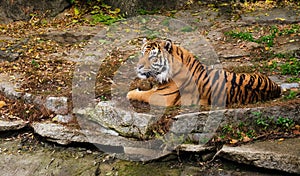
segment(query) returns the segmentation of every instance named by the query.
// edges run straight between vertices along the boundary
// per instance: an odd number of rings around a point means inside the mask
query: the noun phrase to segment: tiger
[[[222,70],[224,69],[214,69],[203,64],[190,52],[184,48],[175,44],[169,39],[164,40],[160,39],[150,40],[144,39],[141,49],[141,56],[138,61],[136,68],[137,77],[141,79],[153,78],[159,83],[148,90],[141,90],[137,89],[131,90],[127,93],[127,100],[135,100],[159,106],[192,105],[208,106],[210,105],[226,107],[230,105],[239,104],[239,105],[253,103],[261,101],[265,101],[277,98],[281,95],[281,89],[279,85],[274,82],[268,77],[259,73],[238,73]]]

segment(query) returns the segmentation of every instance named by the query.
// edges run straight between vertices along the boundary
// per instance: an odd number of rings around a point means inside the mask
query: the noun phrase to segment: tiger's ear
[[[167,39],[165,43],[165,44],[164,48],[170,53],[172,50],[172,41],[169,39]]]

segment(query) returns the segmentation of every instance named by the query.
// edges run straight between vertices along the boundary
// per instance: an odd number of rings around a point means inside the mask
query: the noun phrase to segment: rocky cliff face
[[[0,24],[21,20],[28,20],[31,18],[31,14],[36,13],[44,14],[48,16],[54,16],[61,12],[66,8],[70,6],[69,2],[66,0],[0,0]]]
[[[128,16],[133,16],[139,14],[139,11],[143,10],[150,11],[162,9],[167,10],[178,9],[182,8],[187,5],[187,1],[185,0],[162,0],[158,1],[140,0],[125,0],[127,1],[121,0],[104,0],[104,4],[105,3],[112,6],[114,8],[120,8],[122,12]]]

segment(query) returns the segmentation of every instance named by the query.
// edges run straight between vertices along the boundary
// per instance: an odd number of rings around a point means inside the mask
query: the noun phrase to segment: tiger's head
[[[142,55],[137,65],[137,74],[139,78],[144,79],[151,77],[155,78],[158,82],[162,83],[166,81],[169,81],[172,76],[172,59],[169,58],[171,58],[172,44],[171,40],[159,41],[161,40],[152,41],[148,41],[144,38],[143,43],[141,50]]]

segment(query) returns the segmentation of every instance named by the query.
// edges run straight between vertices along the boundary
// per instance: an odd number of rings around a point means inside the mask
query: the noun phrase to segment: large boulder
[[[61,12],[65,9],[70,6],[70,3],[66,0],[13,0],[15,1],[0,0],[0,24],[2,23],[6,23],[14,21],[23,20],[28,20],[31,18],[31,14],[36,13],[44,14],[52,16],[54,16]]]
[[[183,7],[188,4],[186,0],[162,0],[158,1],[140,0],[125,0],[127,1],[121,0],[104,0],[105,3],[110,5],[114,8],[120,8],[122,12],[126,14],[127,15],[131,16],[148,11],[152,11],[160,9],[169,10],[174,9],[178,9]]]

